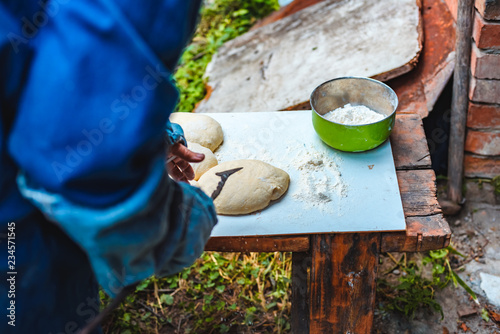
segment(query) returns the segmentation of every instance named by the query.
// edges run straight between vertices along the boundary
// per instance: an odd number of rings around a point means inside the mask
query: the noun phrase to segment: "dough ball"
[[[195,173],[194,181],[198,181],[201,176],[207,171],[218,164],[218,162],[215,156],[211,150],[196,143],[188,142],[188,148],[192,151],[198,153],[202,153],[205,155],[205,159],[199,163],[190,163]]]
[[[170,122],[179,124],[183,128],[186,140],[190,142],[196,143],[211,150],[213,152],[218,147],[219,147],[223,140],[223,134],[221,125],[212,118],[206,115],[200,114],[181,112],[174,112],[170,117]]]
[[[264,162],[257,160],[235,160],[221,163],[208,171],[199,179],[198,183],[201,189],[210,197],[216,189],[222,177],[215,174],[236,168],[242,167],[244,168],[234,173],[228,177],[220,193],[214,201],[215,207],[218,214],[227,215],[231,215],[246,214],[266,208],[270,203],[270,201],[279,199],[288,189],[289,181],[289,175],[284,171]]]

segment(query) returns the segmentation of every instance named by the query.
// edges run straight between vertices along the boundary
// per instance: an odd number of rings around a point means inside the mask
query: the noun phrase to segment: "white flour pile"
[[[335,203],[329,203],[335,200],[338,204],[338,198],[346,197],[346,186],[342,181],[338,166],[329,156],[324,153],[315,151],[311,149],[302,151],[293,162],[293,167],[299,171],[298,187],[292,194],[293,198],[302,202],[308,208],[316,208],[325,213],[333,213],[339,210]]]
[[[386,116],[371,109],[363,105],[356,105],[354,106],[348,103],[343,107],[338,108],[323,115],[325,119],[338,123],[348,125],[356,125],[367,124],[379,121],[385,118]]]

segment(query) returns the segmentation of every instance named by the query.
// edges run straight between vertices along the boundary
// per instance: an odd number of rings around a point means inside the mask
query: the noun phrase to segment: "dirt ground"
[[[443,308],[444,318],[437,312],[419,311],[412,321],[395,312],[377,312],[375,318],[375,333],[386,334],[402,333],[406,334],[451,333],[500,333],[500,319],[491,319],[487,322],[481,318],[481,308],[488,308],[493,315],[500,313],[500,286],[489,287],[484,284],[485,274],[493,275],[500,278],[500,196],[495,194],[492,186],[488,183],[482,183],[477,180],[469,180],[465,182],[466,194],[466,201],[458,216],[446,216],[452,231],[452,246],[468,257],[453,264],[460,277],[469,285],[479,298],[480,308],[476,305],[467,292],[460,286],[456,288],[450,283],[445,289],[436,292],[436,299]],[[438,197],[442,197],[445,192],[445,182],[438,182]],[[411,254],[412,258],[418,262],[423,254]],[[388,266],[384,262],[378,276],[383,275],[383,268]],[[496,306],[491,298],[495,293],[497,297]],[[397,279],[397,272],[389,274],[393,279]]]

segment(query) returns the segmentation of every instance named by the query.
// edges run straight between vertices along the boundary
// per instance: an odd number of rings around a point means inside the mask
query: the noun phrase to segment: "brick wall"
[[[491,178],[500,174],[500,0],[475,0],[475,7],[473,23],[471,61],[471,76],[469,98],[469,108],[467,118],[467,130],[465,146],[465,159],[464,172],[466,177],[482,177]],[[456,20],[457,0],[445,0]]]

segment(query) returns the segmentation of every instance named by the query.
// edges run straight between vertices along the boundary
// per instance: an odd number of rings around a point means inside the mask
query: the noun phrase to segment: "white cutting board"
[[[285,170],[290,176],[290,185],[286,194],[267,208],[254,214],[237,216],[218,216],[219,221],[211,233],[213,237],[230,236],[255,236],[342,232],[388,231],[405,230],[406,225],[395,170],[390,142],[387,141],[376,149],[362,153],[349,153],[338,151],[324,144],[312,128],[311,111],[288,111],[281,112],[211,113],[206,113],[221,124],[224,134],[224,142],[215,152],[219,162],[241,159],[258,159]]]

